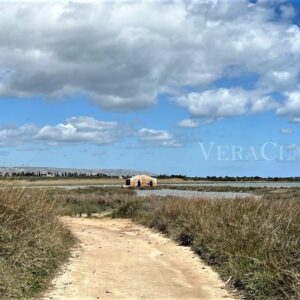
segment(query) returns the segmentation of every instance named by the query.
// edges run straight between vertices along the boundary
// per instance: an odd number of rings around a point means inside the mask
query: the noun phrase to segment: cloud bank
[[[266,111],[278,107],[278,103],[273,100],[269,95],[259,95],[255,92],[251,92],[239,89],[226,89],[222,88],[220,89],[208,90],[204,92],[197,93],[193,92],[177,98],[176,102],[181,106],[186,107],[192,116],[214,120],[224,117],[231,117],[249,113],[257,113]]]
[[[176,139],[173,133],[165,130],[161,130],[145,128],[136,131],[128,131],[126,125],[110,121],[101,121],[91,117],[84,116],[70,117],[63,123],[52,125],[38,126],[34,124],[25,124],[21,126],[6,126],[0,127],[0,146],[16,146],[24,144],[28,142],[45,143],[49,145],[62,145],[83,144],[106,145],[116,143],[127,137],[135,138],[136,136],[139,142],[147,146],[176,147],[180,147],[181,145]]]
[[[53,99],[80,94],[86,96],[96,105],[103,109],[115,111],[130,111],[151,106],[155,103],[157,95],[161,93],[170,93],[177,99],[176,103],[186,108],[192,116],[215,119],[249,113],[255,113],[277,107],[271,97],[272,92],[281,91],[286,98],[286,102],[277,110],[277,114],[297,122],[300,116],[299,107],[291,97],[298,91],[300,60],[300,28],[291,21],[296,12],[292,6],[283,2],[277,8],[269,5],[267,1],[259,1],[255,4],[245,0],[237,1],[226,0],[222,1],[207,0],[202,1],[106,1],[86,3],[66,2],[44,3],[0,3],[0,97],[16,97],[23,98],[37,96]],[[244,74],[250,74],[257,78],[253,91],[247,91],[238,86],[222,89],[211,90],[210,85],[225,77],[238,78]],[[73,124],[69,124],[70,128],[62,127],[55,129],[62,140],[70,136]],[[182,89],[191,90],[202,90],[200,93],[182,93]],[[49,137],[49,131],[54,128],[44,129],[43,138]],[[107,137],[97,136],[98,141]]]
[[[4,127],[0,128],[0,146],[21,144],[30,141],[43,141],[51,144],[66,143],[64,144],[81,143],[104,144],[110,144],[116,141],[121,135],[122,130],[118,123],[114,122],[99,121],[90,117],[74,117],[67,119],[65,123],[54,125],[47,125],[42,127],[32,124],[26,124],[19,127]]]

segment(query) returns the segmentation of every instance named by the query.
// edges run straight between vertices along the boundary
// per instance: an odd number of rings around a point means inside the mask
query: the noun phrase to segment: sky
[[[193,176],[299,176],[300,156],[300,2],[279,0],[197,0],[141,1],[4,1],[0,1],[0,166],[38,166],[80,168],[119,168],[143,170],[159,174],[183,174]]]

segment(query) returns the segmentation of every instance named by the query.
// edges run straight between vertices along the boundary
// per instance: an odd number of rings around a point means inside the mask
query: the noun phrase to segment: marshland
[[[171,189],[223,192],[246,192],[252,195],[248,197],[223,198],[195,197],[161,196],[153,195],[138,197],[135,189],[116,187],[90,187],[68,190],[61,187],[36,189],[16,188],[8,186],[0,188],[0,198],[1,238],[0,243],[1,259],[0,298],[9,298],[32,297],[40,295],[48,288],[51,281],[57,274],[57,270],[67,261],[78,241],[62,220],[66,216],[74,218],[91,218],[96,220],[104,217],[116,219],[124,218],[161,233],[181,245],[187,246],[218,273],[226,284],[226,288],[240,298],[255,299],[275,298],[280,299],[296,299],[300,297],[300,188],[237,187],[213,186],[167,186]]]

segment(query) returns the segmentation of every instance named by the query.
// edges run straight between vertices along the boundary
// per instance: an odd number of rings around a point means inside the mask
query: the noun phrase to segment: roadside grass
[[[255,188],[255,194],[261,194],[261,198],[209,200],[205,198],[188,199],[176,197],[137,197],[134,190],[112,187],[91,188],[66,190],[61,188],[44,190],[0,189],[0,298],[15,298],[30,297],[46,285],[49,279],[63,260],[68,256],[73,240],[69,233],[58,220],[59,215],[80,216],[98,214],[109,211],[113,217],[131,218],[137,222],[160,231],[182,244],[190,247],[199,255],[216,269],[229,284],[242,290],[248,299],[300,299],[300,188],[279,189]]]
[[[295,199],[282,200],[274,197],[270,199],[241,199],[227,200],[187,199],[171,197],[153,197],[140,200],[141,204],[137,205],[136,199],[129,203],[125,203],[113,214],[118,217],[131,217],[136,221],[146,226],[159,230],[183,245],[191,246],[193,250],[210,264],[214,266],[225,280],[230,279],[231,285],[244,291],[247,299],[300,299],[300,202]]]
[[[46,195],[40,191],[17,189],[0,189],[0,299],[17,298],[30,298],[47,285],[48,281],[55,272],[60,264],[68,257],[70,248],[74,241],[68,230],[59,222],[58,217],[61,211],[58,204],[50,201]]]
[[[112,217],[131,218],[144,225],[159,230],[183,245],[189,246],[199,255],[210,264],[214,266],[226,281],[230,278],[231,285],[244,291],[247,299],[300,299],[300,188],[281,189],[259,188],[249,188],[256,194],[261,195],[261,198],[235,199],[231,200],[190,199],[175,197],[158,197],[153,196],[145,198],[137,197],[133,189],[101,188],[92,188],[67,191],[54,192],[54,199],[62,203],[66,214],[79,216],[85,214],[90,215],[107,211],[112,211]],[[220,191],[232,191],[232,188],[224,190],[222,186]],[[206,191],[212,191],[207,187]]]
[[[136,197],[133,189],[126,188],[128,189],[113,187],[105,187],[101,188],[91,187],[92,188],[77,189],[67,190],[61,189],[51,190],[48,192],[51,198],[56,202],[60,203],[63,209],[65,215],[82,217],[80,216],[86,215],[89,217],[95,214],[99,214],[108,210],[113,210],[117,208],[121,205],[132,200],[132,197]]]

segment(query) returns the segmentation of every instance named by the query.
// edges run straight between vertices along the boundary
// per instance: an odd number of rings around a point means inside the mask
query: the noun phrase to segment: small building
[[[157,186],[157,179],[153,177],[145,175],[137,175],[130,178],[126,179],[126,186],[131,187],[146,187]]]

